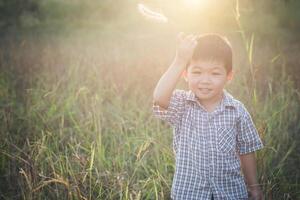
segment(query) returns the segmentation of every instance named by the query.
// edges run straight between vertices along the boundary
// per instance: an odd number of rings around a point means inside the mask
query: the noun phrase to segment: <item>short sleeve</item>
[[[177,90],[174,90],[170,99],[170,101],[169,105],[167,109],[165,109],[156,104],[153,104],[153,112],[154,116],[167,122],[171,125],[174,126],[178,125],[179,122],[183,113],[185,107],[186,97],[186,92],[187,91],[175,89]]]
[[[263,148],[263,144],[260,138],[256,128],[251,117],[249,113],[245,108],[238,124],[237,143],[237,150],[239,154],[244,154],[256,151]]]

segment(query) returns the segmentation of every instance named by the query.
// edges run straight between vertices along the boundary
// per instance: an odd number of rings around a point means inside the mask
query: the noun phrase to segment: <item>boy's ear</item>
[[[227,77],[227,81],[231,81],[232,80],[234,75],[234,71],[232,69],[229,73],[228,71]]]
[[[186,82],[188,82],[187,75],[187,70],[186,69],[182,72],[182,76]]]

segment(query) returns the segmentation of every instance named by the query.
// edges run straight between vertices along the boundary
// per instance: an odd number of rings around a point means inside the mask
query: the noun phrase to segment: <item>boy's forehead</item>
[[[203,69],[207,69],[218,68],[222,69],[223,67],[225,70],[225,64],[223,62],[216,60],[211,59],[209,60],[191,60],[190,65],[189,63],[189,68],[192,69],[198,68]]]

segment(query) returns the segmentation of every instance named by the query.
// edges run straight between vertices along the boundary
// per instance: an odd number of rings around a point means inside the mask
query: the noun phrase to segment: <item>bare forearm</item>
[[[177,82],[178,82],[186,64],[185,62],[177,58],[174,59],[174,60],[167,70],[160,79],[156,86],[154,90],[153,97],[153,102],[166,109],[169,105],[169,103],[172,93],[176,86]]]
[[[264,197],[258,182],[257,179],[256,164],[255,155],[253,151],[252,153],[244,154],[245,155],[240,155],[240,157],[243,173],[245,177],[246,182],[248,187],[248,191],[250,192],[251,198],[249,199],[254,200],[263,200],[264,198]]]
[[[252,153],[244,154],[245,155],[240,155],[240,158],[243,172],[247,185],[252,186],[257,185],[258,183],[257,179],[256,164],[255,155],[253,151]]]

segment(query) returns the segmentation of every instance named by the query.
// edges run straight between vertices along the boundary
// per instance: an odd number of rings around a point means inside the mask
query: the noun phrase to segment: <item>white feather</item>
[[[153,11],[145,6],[146,5],[140,4],[138,4],[138,9],[141,14],[147,18],[150,19],[157,21],[157,22],[166,23],[168,22],[168,18],[162,14],[157,12]]]

